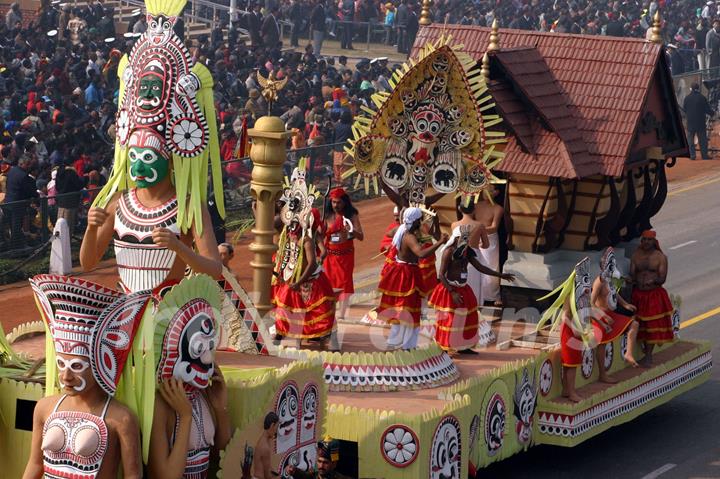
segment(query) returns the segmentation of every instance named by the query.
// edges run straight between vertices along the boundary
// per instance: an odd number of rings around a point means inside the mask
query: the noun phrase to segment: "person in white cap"
[[[395,261],[387,266],[377,288],[382,294],[377,311],[378,317],[392,324],[387,342],[388,349],[412,349],[417,346],[422,302],[423,279],[417,260],[430,256],[447,241],[448,235],[444,233],[439,242],[425,248],[421,247],[416,235],[420,228],[423,215],[422,210],[416,207],[405,208],[402,224],[398,227],[391,244],[398,251]]]
[[[134,16],[139,14],[139,17],[133,26],[132,33],[139,34],[144,34],[147,29],[147,22],[146,18],[139,9],[133,12]]]

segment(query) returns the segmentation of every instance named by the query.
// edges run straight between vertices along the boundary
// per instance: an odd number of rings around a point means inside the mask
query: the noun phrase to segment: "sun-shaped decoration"
[[[451,36],[443,36],[437,41],[424,46],[418,57],[394,72],[390,81],[392,92],[375,93],[372,97],[375,109],[364,108],[365,116],[360,116],[353,126],[353,140],[346,150],[354,159],[353,167],[344,173],[345,178],[356,175],[355,188],[363,182],[366,193],[372,188],[378,193],[379,181],[395,189],[410,202],[424,203],[425,193],[430,189],[447,194],[454,193],[468,197],[476,197],[493,181],[500,182],[490,171],[502,160],[504,154],[498,146],[505,141],[504,132],[489,130],[502,121],[499,115],[488,113],[495,106],[476,61],[452,44]]]

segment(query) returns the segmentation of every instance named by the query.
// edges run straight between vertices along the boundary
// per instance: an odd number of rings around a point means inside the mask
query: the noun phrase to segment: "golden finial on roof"
[[[271,71],[267,78],[263,77],[258,71],[256,75],[258,82],[262,89],[262,94],[268,105],[268,114],[270,114],[273,105],[277,100],[278,96],[278,92],[284,88],[288,80],[288,76],[280,80],[276,79],[274,72]]]
[[[421,25],[430,25],[432,22],[430,16],[430,12],[431,0],[422,0],[422,6],[419,23]]]
[[[488,82],[490,73],[489,56],[487,52],[483,55],[481,69],[481,73],[485,80],[486,82],[487,80]]]
[[[651,29],[651,35],[649,39],[650,42],[655,43],[662,44],[663,40],[661,32],[662,32],[662,19],[659,8],[658,8],[653,18],[653,23]]]
[[[499,49],[499,23],[496,17],[491,26],[490,41],[486,51],[493,51]]]

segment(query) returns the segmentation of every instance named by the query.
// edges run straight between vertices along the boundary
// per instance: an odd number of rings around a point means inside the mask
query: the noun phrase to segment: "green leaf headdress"
[[[557,295],[556,299],[542,315],[536,327],[537,332],[551,322],[551,331],[555,331],[563,320],[563,309],[565,301],[569,298],[572,326],[574,330],[580,332],[584,343],[588,343],[592,334],[591,321],[586,311],[590,308],[591,281],[589,271],[590,258],[586,257],[578,263],[565,281],[550,293],[537,300],[542,301]]]

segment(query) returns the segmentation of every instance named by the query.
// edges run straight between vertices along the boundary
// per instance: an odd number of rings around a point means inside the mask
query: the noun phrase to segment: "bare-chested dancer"
[[[477,202],[474,209],[473,215],[475,220],[484,227],[488,238],[488,246],[480,249],[480,255],[479,259],[482,264],[493,270],[499,270],[500,266],[500,253],[498,233],[504,213],[503,207],[488,198]],[[500,278],[486,275],[482,277],[482,288],[481,295],[484,302],[492,302],[496,306],[501,306],[500,287]],[[488,191],[493,199],[498,198],[498,189],[491,185]]]
[[[637,317],[640,323],[638,340],[644,344],[645,356],[641,362],[643,366],[652,366],[652,352],[655,344],[662,344],[673,340],[674,336],[672,324],[672,316],[674,309],[667,292],[662,286],[666,282],[667,270],[667,258],[660,249],[654,231],[648,229],[642,233],[640,247],[632,254],[630,272],[633,283],[632,302],[637,308]]]

